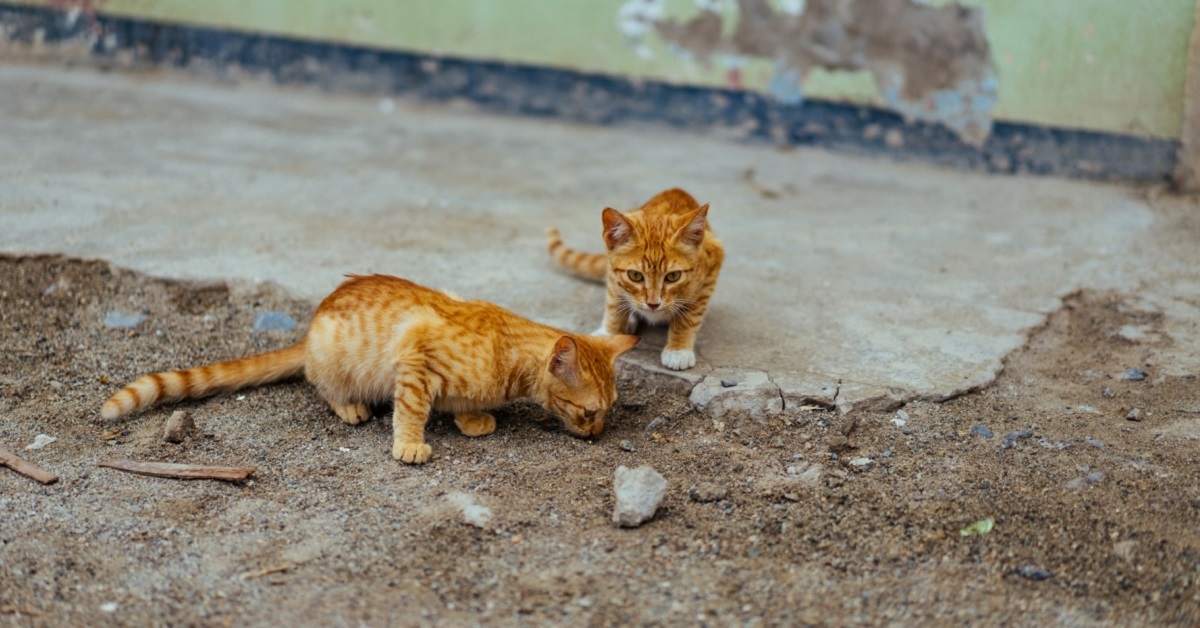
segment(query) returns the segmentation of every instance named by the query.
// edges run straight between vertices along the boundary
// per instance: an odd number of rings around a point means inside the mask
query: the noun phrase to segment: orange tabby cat
[[[564,245],[556,228],[548,228],[548,250],[563,267],[585,278],[607,279],[606,309],[602,325],[595,333],[618,334],[635,332],[639,319],[655,324],[669,322],[668,341],[661,355],[662,365],[675,370],[691,368],[695,363],[694,343],[710,298],[715,288],[724,256],[724,249],[707,224],[708,204],[700,206],[692,196],[680,189],[670,189],[655,196],[638,209],[623,214],[610,208],[602,210],[603,235],[608,251],[607,256],[574,251]]]
[[[464,301],[393,276],[351,276],[318,306],[305,339],[292,347],[246,358],[184,370],[146,375],[127,386],[102,405],[101,416],[110,420],[159,402],[201,397],[213,393],[268,383],[303,373],[344,422],[353,425],[371,418],[370,404],[393,399],[393,457],[406,463],[425,463],[431,456],[431,447],[424,442],[424,428],[431,409],[451,411],[461,432],[470,437],[493,433],[496,419],[483,411],[515,398],[530,397],[563,420],[566,429],[582,437],[601,433],[605,415],[616,399],[614,360],[638,343],[637,336],[591,337],[567,333],[524,319],[498,306],[482,301]]]

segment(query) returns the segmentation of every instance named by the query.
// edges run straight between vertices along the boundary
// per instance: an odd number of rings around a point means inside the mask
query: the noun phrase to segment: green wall
[[[472,58],[517,62],[661,80],[684,84],[725,85],[726,71],[718,61],[710,67],[671,53],[655,36],[645,39],[649,56],[640,56],[617,28],[616,15],[624,0],[109,0],[101,4],[106,14]],[[1161,137],[1177,137],[1180,132],[1187,45],[1192,31],[1195,0],[967,0],[963,3],[985,9],[985,27],[999,79],[998,101],[992,112],[997,119]],[[804,79],[805,96],[877,104],[882,103],[870,74],[814,71]],[[742,70],[746,89],[765,90],[774,70],[768,61],[751,61]],[[697,13],[693,0],[667,0],[667,15],[687,18]],[[27,0],[31,4],[49,5],[49,0]],[[733,3],[726,0],[724,12],[728,15]]]

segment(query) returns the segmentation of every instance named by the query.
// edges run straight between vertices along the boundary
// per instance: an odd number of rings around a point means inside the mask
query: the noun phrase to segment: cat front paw
[[[695,354],[692,349],[680,349],[676,350],[664,349],[661,355],[661,361],[663,365],[672,370],[683,370],[688,369],[694,366],[696,362]]]
[[[428,461],[431,457],[431,448],[428,444],[422,443],[410,443],[394,442],[393,449],[393,457],[407,464],[422,464]]]
[[[350,425],[356,425],[371,419],[371,411],[367,405],[359,403],[351,403],[343,405],[331,405],[337,415],[346,423]]]
[[[496,427],[496,422],[494,417],[487,413],[479,413],[477,414],[467,414],[455,415],[455,422],[463,435],[470,437],[477,437],[490,434],[494,432]]]

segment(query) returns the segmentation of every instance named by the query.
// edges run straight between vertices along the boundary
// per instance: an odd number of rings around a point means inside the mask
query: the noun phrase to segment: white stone
[[[665,494],[668,484],[665,478],[650,466],[641,466],[631,470],[623,465],[617,468],[614,475],[614,488],[616,500],[613,516],[613,522],[622,527],[637,527],[654,516]]]

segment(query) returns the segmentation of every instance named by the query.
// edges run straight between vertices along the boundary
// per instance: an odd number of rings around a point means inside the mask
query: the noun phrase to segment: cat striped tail
[[[305,361],[305,345],[303,341],[288,348],[244,358],[183,370],[149,374],[139,378],[119,391],[102,406],[101,416],[108,421],[148,407],[156,403],[203,397],[211,394],[266,384],[299,375],[303,372]]]
[[[581,252],[571,249],[564,244],[557,229],[551,226],[547,231],[547,244],[548,250],[554,259],[563,267],[579,277],[599,281],[604,281],[608,268],[607,255]]]

